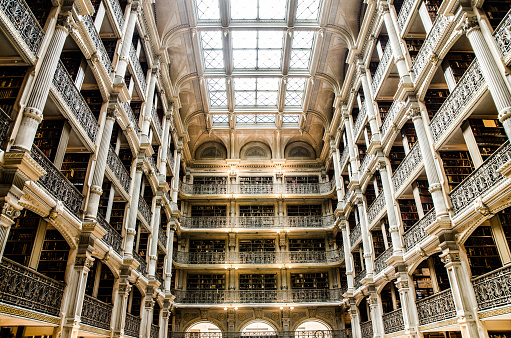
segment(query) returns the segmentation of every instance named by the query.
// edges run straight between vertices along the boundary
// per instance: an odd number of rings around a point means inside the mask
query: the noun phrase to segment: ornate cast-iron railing
[[[140,256],[137,252],[133,252],[133,256],[138,263],[139,261],[139,266],[137,267],[137,271],[143,275],[146,275],[147,271],[147,263],[145,258]]]
[[[137,136],[140,132],[141,131],[137,120],[129,103],[125,102],[123,102],[122,105],[122,107],[131,123],[133,127],[133,128],[137,134]]]
[[[95,142],[98,130],[98,125],[97,121],[86,102],[75,85],[72,79],[68,73],[62,62],[59,62],[52,83],[68,108],[92,141]]]
[[[107,2],[111,9],[112,15],[118,26],[121,31],[125,21],[124,20],[123,12],[121,8],[120,4],[118,0],[108,0]]]
[[[450,196],[453,209],[455,216],[477,198],[488,192],[506,177],[497,171],[502,165],[510,161],[511,161],[511,146],[508,140],[503,145],[496,150],[491,156],[487,158],[481,166],[475,170],[468,176],[457,186],[451,191]]]
[[[387,313],[382,316],[384,329],[385,334],[388,334],[396,332],[403,331],[404,329],[404,322],[403,317],[402,310],[401,308],[388,313]]]
[[[427,67],[428,63],[430,63],[431,57],[435,55],[435,52],[438,46],[446,32],[448,27],[450,23],[450,19],[443,15],[439,15],[434,22],[433,26],[428,34],[421,47],[412,65],[412,70],[415,75],[416,80],[420,78],[423,72]]]
[[[163,246],[166,247],[167,243],[167,236],[165,228],[164,230],[160,225],[158,233],[158,239]]]
[[[324,289],[293,289],[289,290],[205,290],[189,290],[183,291],[179,290],[175,291],[175,303],[186,304],[215,304],[264,303],[287,303],[285,302],[302,303],[333,302],[339,302],[340,299],[338,290]]]
[[[405,105],[404,102],[396,101],[394,101],[389,109],[389,110],[386,115],[381,127],[381,135],[382,139],[384,139],[391,128],[395,125],[397,116],[401,113],[402,110]]]
[[[373,223],[381,213],[385,210],[386,204],[384,193],[382,190],[376,198],[371,204],[369,208],[367,213],[369,225],[372,225]]]
[[[333,191],[335,186],[335,180],[323,183],[303,183],[265,184],[227,184],[223,183],[217,184],[196,184],[180,183],[180,189],[183,194],[209,195],[242,194],[250,195],[255,194],[323,194],[328,193]]]
[[[156,176],[158,173],[158,171],[155,160],[152,156],[148,156],[150,157],[146,157],[148,163],[151,169],[155,174]]]
[[[110,169],[119,182],[126,193],[129,194],[130,190],[131,180],[130,175],[123,163],[121,161],[119,157],[115,152],[111,145],[108,152],[107,160],[107,164]]]
[[[32,158],[46,171],[46,174],[39,178],[38,182],[51,194],[57,199],[62,201],[67,208],[75,215],[79,214],[82,205],[83,197],[79,191],[74,186],[65,176],[61,171],[56,168],[53,164],[44,154],[41,150],[34,145],[33,144],[31,154]]]
[[[140,329],[141,321],[140,317],[131,315],[132,314],[126,313],[124,332],[127,336],[134,337],[139,337],[140,333]]]
[[[112,74],[113,70],[112,64],[110,58],[98,33],[92,19],[89,15],[85,15],[81,17],[92,41],[96,49],[99,53],[100,62],[105,68],[108,74]]]
[[[155,325],[156,324],[151,324],[150,334],[150,338],[158,338],[159,336],[159,326]]]
[[[84,294],[84,299],[82,308],[81,319],[81,323],[106,330],[110,330],[111,317],[112,313],[112,305],[102,302],[95,298]]]
[[[101,214],[98,213],[97,218],[98,223],[104,228],[107,232],[102,239],[105,243],[112,247],[112,249],[120,255],[121,255],[122,251],[122,245],[123,239],[120,233],[108,223]]]
[[[456,316],[456,311],[453,296],[450,288],[444,291],[440,292],[416,302],[419,320],[419,324],[422,325],[441,321],[453,318]]]
[[[392,51],[390,42],[387,42],[382,57],[374,74],[372,84],[373,93],[375,96],[382,82],[383,82],[384,76],[386,72],[390,62],[392,58]]]
[[[497,308],[502,306],[511,305],[511,265],[506,266],[498,269],[473,279],[472,283],[476,297],[478,306],[480,311]]]
[[[349,147],[345,147],[343,150],[340,160],[340,170],[344,169],[344,167],[349,157]]]
[[[297,228],[328,228],[333,226],[335,219],[333,215],[328,215],[324,216],[283,216],[283,223],[281,224],[278,216],[255,216],[233,217],[227,216],[207,217],[195,216],[183,217],[180,219],[182,227],[187,228],[209,229],[226,228],[284,228],[288,227]]]
[[[493,36],[500,51],[505,61],[509,62],[511,54],[511,9],[503,19],[493,34]]]
[[[151,220],[152,214],[151,210],[144,198],[139,198],[138,206],[138,210],[147,223],[150,224]]]
[[[152,117],[152,121],[156,132],[161,140],[162,136],[163,138],[163,130],[162,125],[157,114],[156,109],[154,106],[153,109],[151,113]]]
[[[393,247],[391,246],[375,259],[374,264],[374,270],[376,276],[378,274],[387,268],[388,266],[386,262],[392,255],[393,253]]]
[[[405,0],[402,4],[398,17],[398,20],[397,20],[399,28],[402,31],[404,28],[405,24],[408,19],[414,8],[416,3],[420,1],[416,0]]]
[[[366,270],[361,270],[359,274],[355,276],[354,281],[354,286],[355,290],[362,286],[361,280],[362,281],[366,276]]]
[[[354,230],[350,231],[350,242],[351,246],[354,246],[358,241],[361,237],[361,227],[360,222],[352,229]]]
[[[467,103],[475,97],[475,95],[483,85],[485,82],[478,60],[474,59],[469,67],[465,72],[456,86],[441,106],[431,121],[430,126],[432,137],[436,144],[448,131],[451,126],[462,116],[462,112],[468,110],[471,106]]]
[[[399,191],[401,187],[409,178],[412,172],[419,166],[422,161],[422,156],[418,142],[416,142],[410,151],[402,161],[394,173],[392,177],[393,188],[395,192]]]
[[[263,338],[348,338],[346,330],[309,330],[305,331],[267,331],[245,332],[168,332],[168,338],[248,338],[252,337]]]
[[[361,163],[359,171],[360,171],[361,175],[363,175],[363,174],[369,167],[370,162],[373,160],[374,157],[375,156],[367,153],[364,157],[364,158]]]
[[[431,209],[426,215],[405,232],[403,236],[404,244],[406,251],[412,249],[415,245],[419,243],[424,239],[429,236],[425,229],[427,227],[431,224],[436,220],[436,213],[434,209]]]
[[[42,274],[3,257],[0,266],[0,302],[43,313],[53,316],[59,317],[61,304],[65,285],[47,277]]]
[[[368,321],[360,324],[361,331],[362,337],[373,337],[373,332],[372,321]]]
[[[0,144],[1,144],[6,140],[8,131],[12,121],[10,117],[5,113],[3,109],[0,108]]]
[[[354,123],[353,131],[354,135],[356,139],[360,133],[365,121],[366,121],[367,113],[366,101],[361,101],[361,106],[359,110],[359,113]]]
[[[44,33],[29,7],[24,0],[0,0],[0,12],[4,14],[12,25],[16,32],[20,35],[21,39],[16,39],[19,41],[23,41],[31,52],[35,55],[38,51],[44,37]]]
[[[146,89],[147,88],[146,77],[142,68],[136,52],[135,47],[131,44],[130,51],[130,62],[133,69],[134,75],[143,95],[145,95]]]

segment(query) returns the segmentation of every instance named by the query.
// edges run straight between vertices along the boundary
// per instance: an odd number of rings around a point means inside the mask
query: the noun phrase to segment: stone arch
[[[227,157],[227,150],[224,145],[218,142],[213,141],[209,141],[202,144],[196,149],[195,154],[195,158],[198,160],[202,159],[211,160],[225,160]]]
[[[311,318],[306,318],[296,323],[294,327],[293,331],[297,331],[324,330],[333,330],[332,326],[330,324],[323,320],[315,317]],[[323,326],[324,328],[317,328],[307,329],[307,326],[305,326],[303,330],[300,330],[300,326],[308,324],[307,323],[315,324],[319,327],[319,326]]]
[[[277,332],[279,329],[277,324],[271,320],[267,318],[261,319],[263,318],[257,318],[255,319],[250,319],[248,320],[244,323],[240,325],[240,327],[239,331],[242,332],[252,332],[250,331],[245,331],[251,325],[257,324],[259,323],[265,325],[266,325],[272,329],[274,331],[267,331],[270,332]]]
[[[271,148],[266,144],[262,142],[257,141],[249,142],[242,147],[240,151],[240,159],[245,160],[271,160],[272,156]]]
[[[219,332],[223,332],[221,324],[214,319],[212,318],[207,319],[209,320],[204,320],[200,318],[197,318],[187,323],[186,324],[183,331],[185,332],[189,332],[195,327],[201,324],[209,324],[216,327],[219,331]]]
[[[316,153],[314,149],[311,145],[306,142],[300,141],[295,141],[289,143],[286,147],[284,153],[284,159],[311,160],[316,160]]]

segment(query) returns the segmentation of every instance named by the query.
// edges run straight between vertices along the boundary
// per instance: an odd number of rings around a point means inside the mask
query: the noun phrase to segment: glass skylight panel
[[[299,115],[297,114],[284,114],[283,117],[283,123],[298,123],[299,119]]]
[[[276,115],[274,114],[259,114],[257,115],[256,116],[256,123],[275,123],[276,119]]]
[[[209,78],[207,81],[208,88],[210,101],[210,106],[227,106],[227,101],[226,86],[225,79],[221,78]]]
[[[256,104],[256,92],[254,91],[236,91],[235,94],[235,101],[236,105],[241,106],[255,106]]]
[[[279,86],[279,78],[234,78],[235,105],[240,106],[276,106]]]
[[[203,51],[204,61],[204,65],[206,69],[215,69],[224,68],[223,52],[222,47],[222,33],[219,31],[201,31],[201,38]]]
[[[287,80],[285,98],[285,106],[301,106],[302,104],[303,95],[305,87],[305,78],[296,78],[292,77]]]
[[[286,87],[287,91],[303,91],[305,88],[305,78],[300,78],[290,77],[292,78],[288,78]]]
[[[301,106],[302,102],[303,94],[303,92],[291,91],[287,91],[285,97],[285,105],[288,106]]]
[[[311,49],[313,45],[314,36],[314,32],[312,31],[295,31],[293,35],[292,49],[296,49],[298,48],[303,49]]]
[[[226,86],[225,79],[223,78],[210,78],[207,80],[208,86],[208,90],[211,91],[224,91],[226,90]]]
[[[246,30],[234,30],[232,34],[233,61],[235,69],[277,69],[281,67],[282,60],[283,38],[284,31]]]
[[[263,20],[284,20],[286,12],[286,6],[287,0],[259,0],[259,18]]]
[[[256,78],[236,78],[234,81],[234,87],[236,91],[244,90],[256,90]]]
[[[220,20],[219,5],[219,1],[217,0],[197,0],[197,11],[198,19],[201,20]]]
[[[229,122],[227,114],[214,114],[216,115],[212,115],[212,118],[213,124],[225,124]]]
[[[257,19],[257,8],[258,6],[257,1],[251,0],[248,1],[244,0],[230,0],[231,10],[231,19],[236,20],[248,20],[253,19],[251,20]]]
[[[309,66],[312,52],[312,48],[314,39],[314,32],[310,31],[296,31],[293,36],[293,40],[290,61],[290,68],[297,69],[307,69]]]
[[[251,114],[247,114],[245,115],[236,115],[236,123],[241,123],[246,124],[251,123],[255,123],[255,115]]]
[[[321,0],[298,0],[297,6],[296,19],[299,20],[317,20],[319,12]]]
[[[230,0],[231,18],[233,20],[284,20],[285,18],[287,0],[251,0],[247,1],[239,0]]]

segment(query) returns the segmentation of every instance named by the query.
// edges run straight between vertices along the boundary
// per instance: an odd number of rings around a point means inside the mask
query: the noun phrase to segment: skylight
[[[232,31],[232,41],[234,69],[277,69],[281,68],[282,53],[283,45],[283,31],[247,30]]]
[[[220,20],[219,4],[219,0],[197,0],[197,15],[199,20]]]
[[[210,104],[212,107],[219,106],[227,106],[227,102],[226,85],[224,78],[208,78],[208,90],[210,94]]]
[[[231,16],[231,20],[284,20],[285,18],[287,0],[255,0],[249,1],[235,0],[230,2]]]
[[[299,20],[317,20],[318,18],[319,11],[320,5],[321,0],[298,0],[297,7],[297,12],[296,19]]]
[[[234,83],[235,105],[238,106],[276,106],[277,102],[279,82],[279,78],[258,78],[253,77],[249,78],[235,78]]]
[[[283,115],[283,121],[281,122],[290,124],[293,123],[298,123],[299,121],[299,115],[297,114],[287,114]]]
[[[274,114],[239,114],[241,115],[236,115],[236,123],[241,124],[274,124],[276,120],[276,115]]]
[[[201,34],[202,45],[204,60],[204,67],[207,69],[215,69],[224,68],[223,52],[222,41],[222,35],[221,31],[202,31]]]
[[[225,124],[229,123],[229,119],[227,114],[214,114],[216,115],[212,115],[212,120],[213,124]]]
[[[289,106],[301,106],[302,102],[303,95],[305,87],[305,78],[289,78],[287,82],[285,100],[285,104]]]
[[[310,31],[296,31],[294,33],[292,45],[290,64],[290,68],[303,69],[307,69],[309,66],[312,52],[312,48],[314,39],[314,32]]]

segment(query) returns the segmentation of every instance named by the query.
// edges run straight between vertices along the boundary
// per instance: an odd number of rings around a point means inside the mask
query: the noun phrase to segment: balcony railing
[[[248,338],[252,337],[263,338],[348,338],[346,330],[310,330],[306,331],[267,331],[245,332],[168,332],[168,338]]]
[[[349,147],[345,147],[343,150],[340,160],[340,170],[344,169],[344,167],[349,157]]]
[[[156,324],[151,324],[150,334],[150,338],[158,338],[159,336],[159,326],[155,325]]]
[[[356,137],[357,139],[366,120],[367,114],[367,112],[366,101],[363,101],[359,110],[359,113],[356,120],[355,119],[353,130],[355,139]]]
[[[374,157],[375,156],[367,153],[361,163],[359,171],[360,171],[361,175],[363,175],[366,170],[368,170],[370,164]]]
[[[95,298],[84,294],[84,299],[82,308],[81,319],[81,323],[106,330],[110,330],[111,317],[112,313],[112,305],[102,302]]]
[[[472,201],[490,191],[500,182],[506,177],[497,171],[502,165],[510,161],[511,161],[511,146],[508,140],[503,145],[496,150],[491,156],[487,158],[481,166],[475,170],[468,176],[457,186],[452,191],[450,194],[451,202],[455,216],[457,214],[469,205]]]
[[[7,134],[12,121],[10,117],[5,113],[3,109],[0,108],[0,144],[2,144],[7,138]]]
[[[374,336],[373,333],[372,321],[368,321],[360,324],[361,328],[361,333],[362,337],[372,337]]]
[[[144,198],[139,198],[138,207],[138,211],[139,211],[141,215],[148,224],[150,224],[151,220],[152,214],[151,210]]]
[[[104,66],[107,73],[109,76],[113,71],[112,64],[110,58],[98,33],[92,19],[89,15],[82,16],[84,24],[89,34],[90,38],[96,49],[99,53],[100,63]]]
[[[232,228],[285,228],[289,227],[294,228],[329,228],[333,226],[335,220],[333,215],[328,215],[324,216],[284,216],[282,225],[280,222],[280,216],[251,216],[235,217],[225,216],[205,217],[199,216],[183,217],[180,219],[182,228],[205,229]]]
[[[434,209],[431,209],[424,217],[417,222],[409,229],[403,234],[404,245],[407,252],[424,239],[429,236],[425,229],[436,220],[436,213]]]
[[[408,19],[419,1],[420,0],[405,0],[402,4],[398,17],[397,21],[400,31],[404,31],[403,30]]]
[[[145,258],[140,256],[137,252],[133,252],[133,256],[138,263],[139,261],[139,266],[137,267],[137,271],[143,275],[146,275],[147,271],[147,263]]]
[[[31,155],[34,160],[46,171],[46,174],[39,178],[38,182],[51,194],[57,199],[63,202],[66,207],[75,215],[78,216],[82,205],[83,197],[79,191],[74,186],[53,164],[35,145],[33,145]]]
[[[35,55],[38,51],[44,37],[44,33],[29,7],[24,0],[0,0],[0,13],[7,17],[12,26],[12,28],[21,38],[15,40],[25,43],[29,50]]]
[[[376,95],[379,89],[381,84],[383,81],[389,65],[392,58],[392,51],[390,41],[388,41],[383,52],[382,58],[381,58],[377,68],[374,74],[372,84],[373,94]]]
[[[98,213],[97,218],[98,222],[107,232],[102,239],[105,243],[112,247],[112,249],[120,255],[121,255],[122,251],[122,245],[123,239],[120,233],[108,223],[101,214]]]
[[[65,285],[47,277],[35,271],[8,259],[4,257],[0,265],[0,302],[30,310],[44,313],[52,316],[59,317],[61,304]]]
[[[511,9],[506,15],[494,32],[493,36],[501,53],[506,64],[508,64],[511,59],[511,28],[510,30],[511,24]]]
[[[139,337],[140,335],[140,329],[141,321],[140,317],[132,315],[128,313],[126,313],[124,332],[127,336],[134,337]]]
[[[378,274],[387,268],[388,266],[386,262],[392,255],[393,253],[393,247],[391,246],[375,259],[374,266],[374,270],[376,276]]]
[[[464,120],[464,112],[468,112],[471,106],[469,102],[478,98],[476,94],[484,85],[485,81],[477,59],[474,59],[454,89],[441,106],[431,121],[430,125],[432,137],[435,144],[439,142],[439,140],[444,139],[444,135],[448,135],[450,129],[455,127],[460,122]]]
[[[163,136],[163,129],[160,121],[155,108],[153,106],[153,109],[151,113],[152,117],[152,122],[156,132],[158,135],[160,140]]]
[[[112,15],[120,31],[122,28],[124,24],[124,19],[123,12],[118,0],[108,0],[107,2],[109,6],[111,9]]]
[[[98,129],[98,125],[97,121],[86,102],[76,87],[73,81],[61,61],[59,62],[52,83],[63,102],[60,102],[68,107],[66,108],[74,117],[93,143],[96,141]]]
[[[281,264],[290,263],[299,264],[322,263],[333,263],[340,262],[344,257],[343,250],[331,250],[329,251],[300,251],[278,252],[274,251],[264,252],[177,252],[174,258],[177,264],[267,264]]]
[[[381,127],[381,134],[382,140],[385,139],[386,135],[395,124],[398,116],[401,112],[405,105],[404,102],[396,101],[394,101],[389,109],[389,110],[386,115]]]
[[[295,183],[273,184],[206,184],[194,184],[180,183],[180,189],[182,193],[190,195],[208,195],[243,194],[249,195],[260,194],[325,194],[333,191],[335,187],[335,180],[323,183]]]
[[[133,77],[135,77],[137,83],[141,91],[143,96],[145,95],[146,89],[147,88],[146,77],[142,68],[136,52],[135,48],[132,44],[130,50],[130,63],[132,67],[133,73]]]
[[[324,289],[293,289],[289,290],[205,290],[189,290],[183,291],[179,290],[175,291],[176,298],[174,302],[182,304],[237,304],[241,303],[245,304],[250,303],[256,304],[281,303],[286,303],[290,302],[297,303],[339,302],[341,301],[338,290]]]
[[[441,321],[449,319],[456,317],[456,311],[453,296],[450,288],[444,291],[440,292],[416,302],[419,320],[419,324],[422,325]]]
[[[511,305],[511,265],[508,265],[476,278],[472,281],[476,297],[479,310],[480,311],[497,308],[503,306]]]
[[[401,331],[405,330],[404,329],[404,322],[403,317],[402,310],[401,308],[394,311],[387,313],[382,316],[384,329],[385,334],[388,334]]]
[[[156,163],[154,158],[150,156],[148,157],[146,157],[148,163],[151,168],[151,169],[156,175],[158,172],[158,171]]]
[[[123,102],[122,105],[123,109],[125,112],[128,118],[132,124],[134,129],[137,134],[139,134],[141,130],[138,124],[138,120],[136,119],[132,109],[129,103],[125,102]]]
[[[366,277],[366,270],[361,270],[359,274],[355,276],[354,281],[354,286],[355,290],[361,287],[362,285],[361,281]]]
[[[410,151],[403,160],[398,167],[392,176],[392,180],[394,191],[398,192],[406,181],[408,180],[414,171],[418,168],[422,161],[422,156],[418,142],[416,142]]]
[[[166,230],[164,230],[160,225],[158,233],[158,239],[161,244],[166,248],[167,242],[167,237]]]
[[[117,154],[115,153],[114,149],[110,146],[108,153],[107,160],[107,164],[110,169],[117,180],[126,193],[127,195],[130,192],[131,178],[129,173]]]
[[[369,208],[367,213],[369,225],[371,226],[375,220],[377,220],[381,214],[383,214],[386,209],[386,203],[384,194],[383,189],[376,198],[371,204]]]
[[[357,223],[357,224],[350,233],[350,242],[351,246],[354,246],[361,238],[361,227],[360,223]]]

